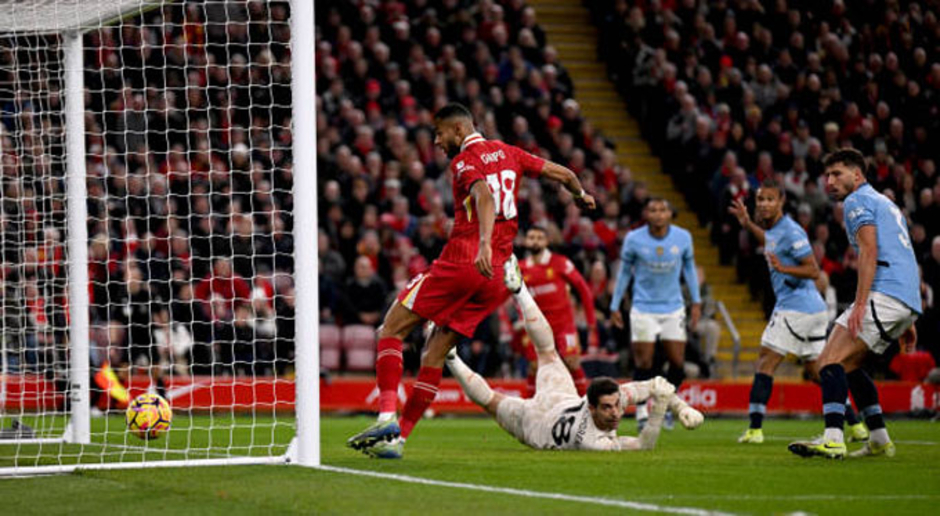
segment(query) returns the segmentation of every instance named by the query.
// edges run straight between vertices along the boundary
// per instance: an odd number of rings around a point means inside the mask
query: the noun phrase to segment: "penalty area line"
[[[545,499],[606,506],[628,509],[639,511],[686,515],[691,516],[732,516],[732,513],[711,510],[692,507],[680,507],[599,497],[593,497],[501,487],[478,484],[437,480],[398,474],[386,473],[349,468],[322,465],[315,468],[324,471],[384,479],[416,484],[511,495],[529,498]]]

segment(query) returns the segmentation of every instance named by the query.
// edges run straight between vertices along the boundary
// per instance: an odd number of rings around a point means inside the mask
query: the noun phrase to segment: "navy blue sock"
[[[860,421],[857,414],[849,400],[846,400],[845,407],[845,421],[849,426],[853,426],[859,423]],[[850,384],[851,387],[851,380],[849,380]]]
[[[847,376],[849,386],[851,390],[856,403],[859,408],[860,415],[865,418],[866,424],[870,430],[877,430],[885,427],[882,411],[879,401],[879,397],[876,386],[866,372],[861,369],[857,369]]]
[[[822,368],[820,372],[820,378],[822,390],[823,410],[826,428],[843,429],[845,416],[845,403],[848,393],[848,386],[843,366],[839,364],[831,364]]]
[[[670,364],[668,372],[666,378],[671,384],[675,386],[677,393],[686,376],[683,365],[677,366]]]
[[[633,380],[637,382],[644,381],[651,379],[654,377],[652,369],[644,368],[635,368],[633,376]]]
[[[758,429],[762,428],[762,423],[766,410],[766,406],[772,393],[773,383],[773,377],[763,373],[755,373],[750,393],[749,406],[750,429]]]

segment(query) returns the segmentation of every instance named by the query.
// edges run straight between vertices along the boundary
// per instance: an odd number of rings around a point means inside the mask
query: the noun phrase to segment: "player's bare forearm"
[[[765,230],[750,219],[747,222],[746,229],[753,235],[760,245],[765,245]]]
[[[492,256],[492,249],[491,245],[493,229],[495,224],[495,202],[492,193],[484,181],[476,181],[471,189],[479,219],[480,233],[480,238],[478,254],[474,262],[477,269],[484,277],[489,278],[493,277]]]
[[[495,202],[492,193],[484,181],[477,181],[472,187],[471,192],[474,198],[475,206],[479,218],[480,236],[480,242],[488,244],[491,243],[492,234],[495,223]]]
[[[571,170],[566,167],[550,161],[545,161],[541,174],[542,176],[561,183],[572,195],[579,206],[583,208],[594,209],[595,205],[593,197],[586,192],[576,174]]]
[[[566,167],[550,161],[545,161],[542,172],[542,176],[560,183],[570,192],[574,194],[580,193],[583,189],[581,184],[575,173]]]
[[[865,304],[868,300],[875,273],[877,266],[877,236],[875,227],[871,225],[867,225],[860,228],[856,234],[857,242],[859,247],[858,268],[858,279],[855,302],[857,306]]]

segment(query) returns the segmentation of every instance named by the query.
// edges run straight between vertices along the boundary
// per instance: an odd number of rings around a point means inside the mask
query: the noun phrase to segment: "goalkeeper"
[[[671,408],[685,428],[694,429],[703,423],[704,416],[676,396],[674,386],[660,376],[651,380],[621,384],[606,376],[592,380],[585,397],[579,397],[572,377],[556,352],[551,328],[523,283],[515,257],[506,263],[504,280],[519,306],[528,333],[537,351],[538,367],[535,398],[526,400],[501,394],[492,390],[483,378],[469,369],[457,356],[452,348],[445,363],[469,397],[493,416],[501,427],[531,448],[608,451],[646,450],[654,448],[659,434],[665,410]],[[617,436],[617,429],[625,407],[649,400],[653,401],[648,423],[637,437]]]

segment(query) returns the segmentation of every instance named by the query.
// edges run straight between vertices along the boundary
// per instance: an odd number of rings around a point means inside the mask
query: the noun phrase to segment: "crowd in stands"
[[[701,222],[709,225],[724,264],[736,263],[741,281],[749,281],[755,296],[763,296],[768,309],[773,303],[762,250],[726,210],[732,201],[740,198],[753,207],[755,189],[764,179],[774,179],[786,186],[787,210],[808,233],[823,273],[822,287],[835,308],[841,310],[854,300],[858,258],[846,239],[841,206],[827,200],[821,162],[826,154],[840,147],[854,147],[870,158],[869,182],[899,205],[910,229],[910,240],[922,268],[923,317],[918,322],[921,347],[940,360],[940,317],[934,295],[940,291],[940,228],[937,217],[940,188],[936,170],[940,149],[940,26],[935,3],[920,1],[847,1],[665,0],[642,1],[610,0],[589,2],[611,76],[641,124],[644,135],[663,160],[664,169],[682,188]]]
[[[129,366],[161,365],[162,374],[267,374],[284,372],[293,355],[294,314],[293,267],[289,3],[285,2],[171,2],[161,7],[85,33],[85,130],[92,365],[108,363],[125,373]],[[63,99],[62,65],[54,36],[21,35],[4,38],[0,47],[0,148],[2,159],[3,337],[10,367],[47,373],[65,365],[68,322]]]

